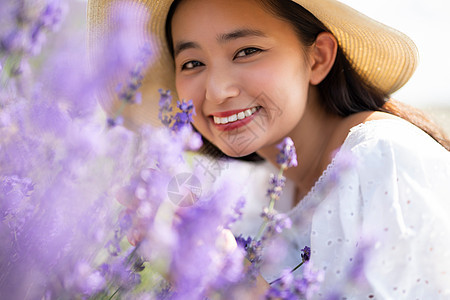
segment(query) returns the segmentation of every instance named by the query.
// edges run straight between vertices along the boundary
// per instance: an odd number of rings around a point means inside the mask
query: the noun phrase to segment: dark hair
[[[338,46],[335,62],[332,68],[326,77],[318,86],[321,104],[330,112],[344,117],[358,112],[367,111],[380,111],[389,113],[401,117],[420,128],[448,150],[450,151],[450,141],[442,130],[422,113],[420,110],[392,99],[391,100],[389,95],[376,88],[362,78],[351,65],[341,48]],[[299,38],[304,45],[308,46],[312,46],[320,32],[330,32],[326,26],[312,14],[301,6],[290,0],[261,0],[262,6],[269,12],[281,19],[291,24],[297,33]],[[176,7],[181,0],[175,0],[169,12],[166,24],[166,36],[170,51],[173,53],[173,47],[171,33],[171,20]]]

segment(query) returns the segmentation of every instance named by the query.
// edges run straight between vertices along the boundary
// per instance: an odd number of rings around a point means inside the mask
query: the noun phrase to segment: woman
[[[344,297],[355,299],[373,298],[384,299],[437,299],[449,294],[450,271],[448,239],[450,226],[447,220],[450,171],[449,142],[439,130],[416,111],[390,99],[389,95],[405,84],[413,73],[417,62],[416,47],[406,36],[370,19],[335,0],[306,1],[242,0],[168,0],[148,4],[152,17],[149,28],[154,32],[159,57],[148,73],[163,80],[151,82],[165,89],[175,86],[179,99],[192,99],[196,109],[193,124],[203,137],[228,156],[240,157],[255,153],[276,165],[276,144],[289,135],[296,145],[299,166],[288,170],[285,175],[296,184],[297,196],[289,213],[294,225],[286,236],[290,243],[291,256],[280,264],[279,270],[267,270],[263,274],[268,281],[278,277],[282,268],[295,266],[296,254],[305,245],[312,246],[311,262],[324,273],[324,282],[316,298],[325,297],[348,280],[348,273],[355,269],[357,252],[365,245],[371,244],[370,259],[365,265],[357,286],[344,289]],[[90,12],[102,10],[99,1],[91,1]]]

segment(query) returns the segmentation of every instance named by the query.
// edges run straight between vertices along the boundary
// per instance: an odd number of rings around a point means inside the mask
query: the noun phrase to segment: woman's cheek
[[[201,104],[201,96],[203,88],[199,82],[199,80],[195,80],[190,78],[184,78],[180,76],[182,78],[177,78],[176,83],[176,85],[177,93],[180,99],[191,100],[193,101],[196,111],[200,110]]]

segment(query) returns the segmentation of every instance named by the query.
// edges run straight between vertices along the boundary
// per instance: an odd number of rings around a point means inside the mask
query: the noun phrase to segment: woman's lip
[[[221,131],[230,131],[244,126],[253,120],[253,119],[259,112],[259,110],[258,110],[250,116],[245,118],[244,119],[225,124],[216,124],[213,117],[210,117],[210,120],[215,127],[216,128]],[[241,112],[241,110],[237,110],[234,114]]]
[[[233,110],[222,112],[217,112],[210,115],[210,117],[228,117],[238,113],[243,112],[249,109],[253,109],[251,108],[256,107],[258,106],[255,106],[251,107],[242,109],[234,110]]]

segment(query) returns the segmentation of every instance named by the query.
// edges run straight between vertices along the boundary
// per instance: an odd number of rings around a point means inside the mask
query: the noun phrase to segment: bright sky
[[[420,62],[416,72],[408,83],[394,95],[394,98],[410,104],[421,106],[435,105],[445,105],[450,106],[450,0],[354,0],[340,0],[343,2],[371,17],[403,32],[412,38],[419,50]]]

